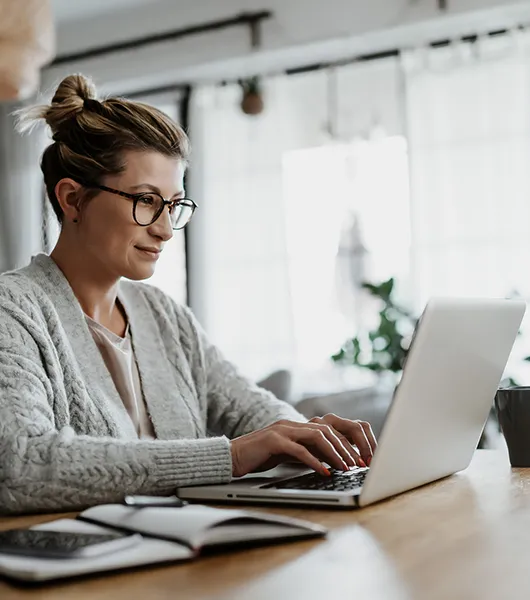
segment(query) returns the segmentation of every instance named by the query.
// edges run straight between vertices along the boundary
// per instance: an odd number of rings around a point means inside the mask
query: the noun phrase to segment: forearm
[[[232,474],[232,466],[229,442],[225,437],[202,439],[167,441],[124,441],[111,438],[76,436],[72,429],[66,428],[60,432],[53,431],[33,438],[23,434],[7,438],[4,431],[0,443],[0,513],[15,513],[77,509],[96,504],[120,501],[125,494],[171,494],[180,486],[229,482]]]

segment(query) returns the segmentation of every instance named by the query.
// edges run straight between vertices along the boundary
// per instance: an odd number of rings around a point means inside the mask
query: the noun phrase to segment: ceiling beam
[[[272,17],[272,12],[265,11],[245,12],[229,18],[197,24],[183,28],[124,41],[95,47],[78,52],[58,56],[49,66],[55,66],[76,61],[81,61],[133,49],[137,50],[141,48],[162,42],[172,41],[194,35],[217,31],[236,26],[250,26],[251,42],[252,47],[259,46],[260,22]]]

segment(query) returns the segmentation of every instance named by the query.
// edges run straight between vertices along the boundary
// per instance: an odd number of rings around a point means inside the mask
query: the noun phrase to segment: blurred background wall
[[[81,2],[51,0],[54,51],[40,70],[40,81],[31,93],[5,99],[0,111],[1,270],[23,265],[35,251],[50,251],[59,231],[41,189],[38,157],[47,140],[42,130],[22,138],[13,131],[12,109],[46,97],[65,74],[80,72],[92,77],[103,93],[123,94],[155,104],[186,126],[194,149],[186,190],[200,207],[192,224],[170,242],[152,282],[181,302],[188,302],[214,342],[252,379],[283,369],[294,375],[293,398],[373,385],[375,375],[357,365],[339,365],[329,359],[349,337],[359,336],[369,354],[379,342],[368,335],[380,325],[381,301],[362,290],[363,280],[375,284],[394,279],[393,299],[417,316],[430,295],[530,295],[527,261],[530,256],[530,33],[530,3],[501,0],[337,0],[243,1],[125,0]],[[523,380],[528,376],[522,357],[529,353],[525,325],[506,374]]]

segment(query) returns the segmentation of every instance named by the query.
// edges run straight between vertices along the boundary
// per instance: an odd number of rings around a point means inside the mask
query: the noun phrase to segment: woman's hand
[[[322,417],[314,417],[309,423],[316,423],[328,425],[336,435],[349,450],[354,452],[357,459],[360,452],[361,462],[365,463],[369,466],[376,448],[377,444],[374,434],[369,423],[364,421],[346,419],[338,416],[330,412]],[[356,445],[356,449],[351,447]],[[361,464],[357,461],[357,465]]]
[[[370,425],[366,422],[344,419],[332,414],[316,417],[305,423],[282,420],[262,429],[231,440],[233,476],[238,477],[254,471],[263,471],[293,459],[298,460],[323,475],[330,475],[322,461],[337,469],[346,470],[355,466],[365,466],[370,463],[376,444]]]

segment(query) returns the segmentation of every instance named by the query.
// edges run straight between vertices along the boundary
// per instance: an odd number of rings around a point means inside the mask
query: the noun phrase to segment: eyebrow
[[[158,187],[148,183],[141,183],[130,188],[131,190],[135,190],[139,188],[148,188],[152,191],[158,193],[156,194],[162,195],[160,190]],[[173,198],[176,196],[185,195],[185,191],[181,189],[181,191],[176,192],[170,197]]]

